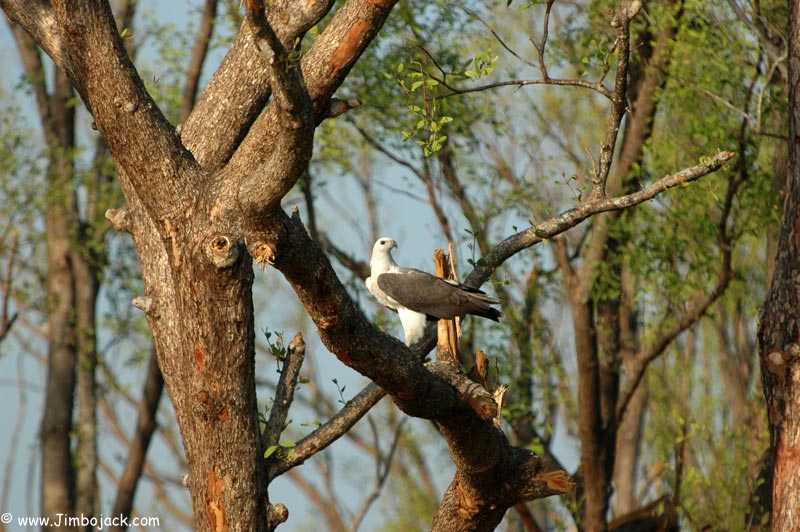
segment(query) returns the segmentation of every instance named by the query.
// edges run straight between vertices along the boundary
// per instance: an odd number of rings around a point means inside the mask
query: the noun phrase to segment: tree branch
[[[186,121],[194,106],[203,65],[207,54],[213,30],[215,25],[218,0],[206,0],[200,25],[187,72],[185,85],[182,93],[180,119],[181,124]]]
[[[188,149],[192,152],[203,167],[212,172],[218,170],[226,164],[264,108],[271,93],[267,75],[267,64],[257,58],[260,52],[255,43],[255,37],[249,21],[245,20],[230,49],[182,127],[181,136]],[[270,8],[267,14],[269,23],[285,48],[293,48],[308,30],[319,22],[329,12],[334,0],[310,0],[299,3],[291,0],[276,0],[270,3]]]
[[[605,137],[601,145],[600,155],[598,168],[592,178],[592,187],[589,193],[590,198],[601,198],[606,196],[606,187],[621,123],[627,107],[629,58],[630,52],[630,22],[636,12],[630,13],[628,7],[635,3],[621,0],[612,22],[612,26],[616,28],[617,36],[615,44],[617,56],[617,70],[612,100],[611,112],[607,123]]]
[[[385,396],[386,392],[374,383],[370,383],[330,419],[307,436],[300,440],[295,447],[291,455],[278,462],[270,464],[267,478],[270,482],[278,476],[303,463],[308,459],[327,447],[346,433],[381,399]]]
[[[289,344],[280,377],[276,388],[274,402],[268,419],[261,436],[262,448],[266,449],[279,443],[280,436],[284,429],[288,411],[293,401],[294,393],[304,358],[306,347],[302,336],[299,332]]]
[[[574,227],[584,220],[598,213],[624,209],[645,202],[670,189],[687,184],[715,171],[722,167],[735,153],[726,151],[718,153],[714,156],[696,165],[661,179],[633,193],[613,198],[587,199],[582,201],[576,206],[556,216],[532,226],[503,240],[485,258],[485,264],[477,266],[464,282],[471,286],[479,286],[488,279],[492,272],[509,258],[520,251]]]

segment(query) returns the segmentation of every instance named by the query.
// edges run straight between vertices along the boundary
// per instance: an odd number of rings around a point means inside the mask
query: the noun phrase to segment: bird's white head
[[[397,247],[396,241],[388,237],[380,237],[375,243],[373,247],[370,262],[371,270],[373,275],[386,272],[395,264],[391,254],[392,249]]]

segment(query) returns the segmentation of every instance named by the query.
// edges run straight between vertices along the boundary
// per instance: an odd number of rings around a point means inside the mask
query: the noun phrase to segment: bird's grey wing
[[[479,290],[457,283],[448,281],[419,270],[404,268],[398,273],[384,273],[378,277],[377,284],[384,292],[403,306],[417,312],[423,313],[434,319],[450,319],[468,314],[475,314],[497,321],[501,313],[489,306],[497,302]]]

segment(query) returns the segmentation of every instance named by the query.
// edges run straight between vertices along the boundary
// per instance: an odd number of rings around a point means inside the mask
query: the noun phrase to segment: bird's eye
[[[385,240],[381,240],[380,243],[381,245],[385,245],[386,241]]]

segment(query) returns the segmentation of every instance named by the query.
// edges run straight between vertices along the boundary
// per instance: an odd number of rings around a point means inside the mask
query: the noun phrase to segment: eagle
[[[366,280],[366,287],[379,303],[397,312],[403,328],[406,345],[411,346],[423,337],[427,320],[433,321],[441,319],[453,319],[458,316],[475,315],[490,319],[497,322],[503,313],[491,306],[500,303],[482,291],[455,281],[447,280],[417,269],[402,267],[396,264],[392,256],[392,250],[398,247],[397,242],[390,237],[380,237],[373,246],[370,262],[371,274]]]

